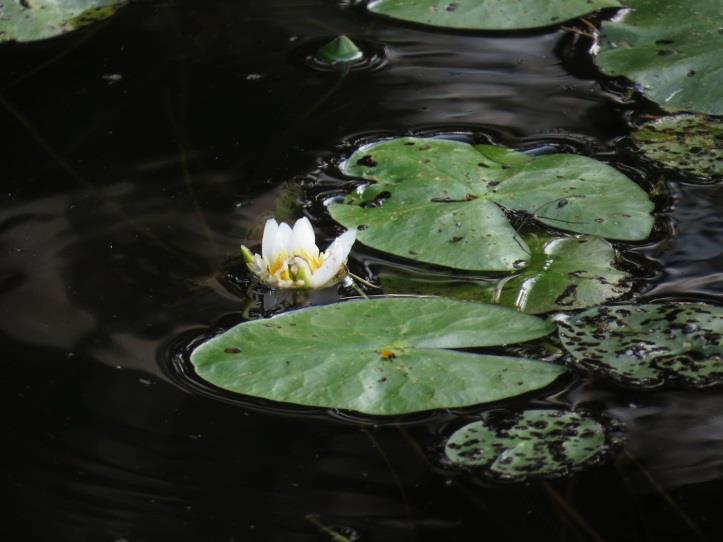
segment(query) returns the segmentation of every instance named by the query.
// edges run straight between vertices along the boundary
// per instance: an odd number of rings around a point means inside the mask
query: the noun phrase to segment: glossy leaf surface
[[[557,25],[565,21],[582,16],[598,9],[621,6],[616,0],[518,0],[510,1],[488,0],[378,0],[370,3],[369,9],[373,12],[406,21],[444,28],[479,30],[507,30],[536,28]]]
[[[626,0],[625,5],[633,9],[617,21],[603,22],[600,40],[600,51],[595,61],[602,71],[611,76],[623,76],[634,81],[645,96],[669,111],[689,110],[714,115],[723,115],[723,33],[720,28],[723,17],[723,3],[719,0]]]
[[[191,361],[200,377],[221,388],[241,394],[295,404],[352,410],[372,415],[391,415],[442,408],[459,407],[504,399],[547,386],[566,370],[562,367],[520,358],[474,354],[449,349],[500,345],[532,340],[554,331],[554,324],[504,308],[445,299],[423,298],[386,298],[340,303],[290,312],[272,318],[243,323],[201,345],[192,354]]]
[[[530,250],[509,221],[504,209],[528,213],[542,223],[561,229],[615,239],[640,240],[647,238],[653,225],[653,205],[644,190],[624,175],[606,164],[583,156],[568,154],[553,154],[534,157],[492,145],[470,145],[459,141],[405,137],[371,145],[354,152],[342,169],[348,175],[376,181],[363,190],[350,194],[343,203],[330,204],[329,210],[333,218],[349,229],[357,228],[357,239],[370,247],[413,260],[464,270],[509,271],[525,267],[529,263]]]
[[[33,0],[22,2],[18,0],[6,0],[0,3],[0,41],[17,41],[21,42],[41,40],[53,37],[106,18],[113,14],[127,0]]]

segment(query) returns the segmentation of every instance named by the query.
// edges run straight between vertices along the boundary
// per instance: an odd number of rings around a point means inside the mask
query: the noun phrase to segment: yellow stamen
[[[274,275],[280,271],[286,264],[286,258],[278,257],[271,263],[268,269],[270,274]]]

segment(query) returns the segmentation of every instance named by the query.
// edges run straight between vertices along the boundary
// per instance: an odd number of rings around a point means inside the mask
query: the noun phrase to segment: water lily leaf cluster
[[[41,40],[57,36],[111,16],[120,7],[128,0],[35,0],[27,1],[7,0],[0,3],[0,42],[7,41],[14,41],[23,42]]]
[[[647,238],[653,225],[653,204],[643,189],[623,174],[603,163],[587,157],[569,154],[553,154],[534,157],[493,145],[471,145],[463,142],[440,139],[404,137],[370,145],[357,150],[342,167],[345,174],[373,181],[370,185],[347,196],[343,203],[329,205],[330,215],[347,228],[358,230],[358,240],[370,247],[416,261],[470,271],[512,271],[528,265],[532,252],[510,222],[506,212],[521,212],[546,225],[563,230],[621,240],[641,240]]]
[[[723,116],[723,34],[720,29],[723,18],[723,4],[718,0],[697,0],[693,2],[686,0],[626,0],[625,5],[632,9],[619,20],[603,22],[601,30],[600,50],[595,63],[609,76],[624,76],[636,83],[642,94],[666,110],[674,112],[684,110]]]
[[[487,0],[377,0],[369,3],[369,10],[375,13],[401,20],[444,28],[475,30],[508,30],[537,28],[557,25],[565,21],[582,16],[599,9],[622,6],[617,0],[519,0],[509,1]]]
[[[385,298],[346,302],[288,312],[272,318],[243,323],[207,341],[192,353],[191,362],[200,377],[220,388],[249,396],[302,405],[350,410],[372,415],[394,415],[440,408],[454,408],[500,400],[546,387],[566,371],[563,367],[532,360],[503,356],[475,354],[454,349],[512,344],[545,336],[554,330],[554,324],[506,308],[447,299],[427,298]]]
[[[563,344],[577,364],[624,384],[633,386],[658,387],[670,382],[702,387],[723,382],[723,308],[704,304],[663,303],[659,304],[625,305],[601,307],[590,309],[559,323],[560,335]]]
[[[632,137],[640,151],[648,158],[656,161],[665,166],[697,177],[703,180],[710,181],[717,177],[723,176],[723,122],[717,119],[700,115],[677,115],[663,117],[644,124],[632,133]]]
[[[492,475],[506,479],[523,479],[529,476],[546,476],[566,474],[572,469],[590,461],[605,448],[605,431],[599,422],[582,414],[557,410],[527,410],[516,413],[492,413],[483,419],[464,426],[456,431],[448,440],[445,447],[445,455],[451,463],[464,467],[483,468]]]
[[[630,290],[630,275],[616,267],[617,255],[611,244],[604,239],[588,236],[555,238],[543,235],[525,236],[526,242],[531,251],[530,264],[522,271],[502,279],[472,282],[457,282],[449,280],[423,281],[411,274],[385,273],[379,276],[386,293],[411,293],[429,295],[437,295],[504,305],[527,313],[536,314],[557,310],[567,310],[590,307],[601,304],[618,297]]]

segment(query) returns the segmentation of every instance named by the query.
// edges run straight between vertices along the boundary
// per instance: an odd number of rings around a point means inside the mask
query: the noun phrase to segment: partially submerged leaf
[[[526,239],[532,254],[530,265],[520,274],[500,280],[493,293],[491,301],[529,313],[534,314],[557,310],[566,310],[590,307],[618,297],[629,290],[628,274],[615,268],[617,256],[612,245],[599,237],[555,238],[536,236]]]
[[[47,39],[76,29],[111,16],[118,8],[127,2],[126,0],[6,0],[0,3],[0,42],[7,41],[16,41],[23,42]]]
[[[702,304],[667,303],[663,304],[626,305],[601,307],[588,310],[558,323],[563,345],[580,365],[627,385],[647,387],[657,387],[670,382],[702,387],[723,382],[723,308]]]
[[[605,444],[605,432],[601,424],[589,417],[573,412],[554,410],[529,410],[519,413],[509,413],[505,416],[494,413],[483,420],[471,423],[457,430],[446,443],[445,452],[447,459],[454,464],[466,467],[484,469],[494,476],[510,479],[522,479],[532,476],[546,476],[567,474],[573,468],[581,466],[602,452]]]
[[[670,168],[692,174],[705,180],[723,176],[723,120],[697,115],[677,115],[659,118],[643,125],[631,134],[635,142],[645,156]]]
[[[625,0],[626,7],[632,8],[622,19],[603,23],[600,38],[600,51],[595,61],[602,71],[611,76],[624,76],[634,81],[645,96],[669,111],[689,110],[714,115],[723,115],[723,33],[720,28],[723,17],[723,3],[719,0]]]
[[[380,274],[380,280],[385,292],[444,296],[460,299],[499,304],[532,314],[589,307],[600,304],[620,296],[629,290],[628,274],[614,267],[617,256],[612,245],[603,239],[595,237],[563,238],[554,238],[547,236],[531,236],[524,238],[531,250],[530,265],[520,273],[497,280],[478,281],[430,280],[420,280],[413,275],[389,272]]]
[[[246,395],[296,404],[351,410],[374,415],[393,415],[442,408],[460,407],[504,399],[547,386],[566,371],[559,366],[518,358],[467,353],[447,349],[490,346],[527,341],[546,335],[555,327],[543,320],[504,308],[445,299],[421,298],[388,298],[347,302],[289,312],[272,318],[243,323],[201,345],[192,353],[191,360],[199,377],[221,388]]]
[[[447,28],[478,30],[507,30],[536,28],[556,25],[571,19],[585,15],[598,9],[622,6],[617,0],[517,0],[511,1],[485,0],[377,0],[369,3],[369,9],[373,12],[406,21]]]
[[[351,62],[363,58],[363,52],[351,39],[344,35],[340,35],[317,50],[316,56],[320,61],[331,64],[342,62]]]
[[[529,249],[510,223],[503,209],[527,212],[542,223],[561,229],[623,240],[641,240],[647,238],[653,225],[653,205],[644,190],[624,175],[606,164],[587,157],[569,154],[555,154],[533,157],[492,145],[473,145],[451,140],[406,137],[373,144],[356,151],[342,167],[345,174],[377,181],[364,189],[347,196],[343,204],[336,203],[329,206],[331,216],[349,229],[358,228],[358,240],[370,247],[418,261],[464,270],[509,271],[526,267],[530,257]]]

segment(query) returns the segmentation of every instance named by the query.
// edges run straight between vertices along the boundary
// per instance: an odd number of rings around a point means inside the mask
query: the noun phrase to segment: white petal
[[[278,231],[278,225],[275,219],[271,218],[266,221],[262,241],[262,256],[266,261],[271,262],[272,260],[272,248],[275,244]]]
[[[330,245],[325,253],[326,258],[320,268],[314,274],[311,278],[310,284],[311,288],[319,288],[324,286],[337,276],[346,262],[349,253],[355,241],[356,233],[353,229],[346,232],[339,237]]]
[[[254,257],[254,261],[248,264],[251,269],[255,274],[260,275],[261,273],[266,271],[266,266],[264,261],[262,257],[257,254]]]
[[[326,253],[328,257],[334,256],[341,259],[342,263],[346,263],[347,258],[356,239],[356,230],[349,230],[341,235],[327,248]]]
[[[319,250],[316,244],[314,230],[308,218],[304,217],[295,222],[290,245],[290,253],[305,256],[311,256],[315,258],[319,256]]]
[[[292,230],[290,226],[285,223],[280,223],[278,229],[276,241],[277,245],[274,254],[285,253],[289,254],[290,247],[290,243],[292,236]]]

